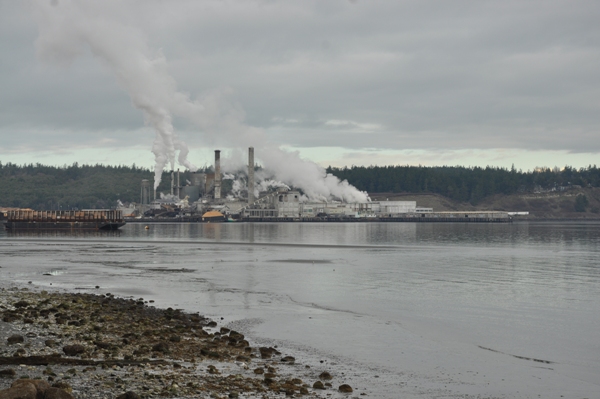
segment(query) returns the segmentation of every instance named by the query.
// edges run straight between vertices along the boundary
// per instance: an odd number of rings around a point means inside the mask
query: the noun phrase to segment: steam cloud
[[[192,100],[188,94],[178,91],[176,81],[168,72],[166,59],[161,51],[152,51],[140,31],[105,16],[106,2],[59,0],[47,1],[33,0],[32,7],[39,29],[39,35],[36,41],[37,53],[40,59],[61,64],[68,64],[88,49],[112,71],[121,87],[128,92],[134,106],[142,111],[147,124],[154,128],[156,135],[152,148],[155,159],[155,190],[160,183],[163,171],[168,164],[173,170],[176,162],[192,171],[198,170],[187,158],[189,151],[187,145],[178,138],[173,126],[173,116],[183,117],[197,125],[212,143],[234,144],[240,148],[255,147],[264,166],[277,179],[302,190],[309,198],[326,199],[333,197],[354,202],[363,202],[369,200],[367,195],[334,176],[326,174],[324,169],[315,163],[300,158],[299,153],[287,152],[276,146],[267,142],[264,130],[246,125],[244,109],[234,99],[233,89],[227,88],[212,89]]]

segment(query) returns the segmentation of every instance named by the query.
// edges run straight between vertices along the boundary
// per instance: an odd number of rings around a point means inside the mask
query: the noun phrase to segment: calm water
[[[600,223],[433,224],[383,223],[353,224],[230,224],[177,224],[127,225],[117,234],[83,233],[75,236],[63,233],[21,234],[0,233],[0,275],[4,282],[32,283],[37,286],[96,291],[154,299],[159,306],[174,306],[216,317],[248,335],[254,342],[276,344],[317,368],[327,365],[368,397],[440,398],[467,397],[548,398],[599,398],[600,352]]]

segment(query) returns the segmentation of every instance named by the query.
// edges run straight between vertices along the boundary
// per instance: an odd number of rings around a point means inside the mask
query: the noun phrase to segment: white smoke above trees
[[[335,176],[327,175],[322,167],[310,161],[301,159],[298,153],[284,151],[279,147],[267,142],[265,130],[244,124],[245,114],[242,106],[236,101],[232,88],[219,88],[208,90],[195,99],[177,89],[177,83],[168,71],[166,59],[161,51],[154,51],[148,46],[143,33],[107,14],[108,2],[58,0],[48,1],[33,0],[31,6],[39,28],[39,35],[35,43],[38,56],[42,60],[64,65],[85,54],[88,49],[113,73],[119,84],[129,95],[134,106],[142,111],[146,123],[154,128],[156,134],[152,149],[155,159],[155,190],[160,183],[163,171],[168,165],[173,170],[176,162],[192,171],[197,169],[187,158],[189,151],[187,145],[177,137],[173,124],[173,116],[182,117],[194,123],[212,144],[223,144],[228,147],[246,148],[251,145],[256,148],[263,165],[275,178],[302,190],[309,198],[326,199],[333,197],[349,201],[366,201],[369,197],[346,182],[342,182]],[[120,9],[118,3],[114,10]]]
[[[141,33],[129,27],[104,17],[93,2],[75,2],[62,0],[53,2],[43,1],[34,1],[33,6],[39,29],[39,35],[36,41],[37,54],[41,59],[61,64],[70,63],[88,49],[105,64],[115,76],[118,82],[128,93],[134,106],[143,112],[146,123],[154,128],[156,135],[152,148],[155,158],[155,189],[160,182],[163,170],[169,164],[173,170],[176,158],[176,152],[179,151],[179,162],[191,170],[196,170],[196,167],[187,161],[187,145],[178,139],[173,127],[172,116],[179,108],[189,113],[191,109],[202,113],[203,105],[177,90],[176,82],[168,72],[166,60],[160,51],[152,52],[148,47]]]

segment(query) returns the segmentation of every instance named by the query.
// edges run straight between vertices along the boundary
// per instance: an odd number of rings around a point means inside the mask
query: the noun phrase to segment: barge
[[[3,222],[6,230],[112,230],[116,230],[126,224],[123,218],[122,211],[116,210],[89,210],[67,211],[45,211],[23,210],[11,210],[3,214],[6,220]]]

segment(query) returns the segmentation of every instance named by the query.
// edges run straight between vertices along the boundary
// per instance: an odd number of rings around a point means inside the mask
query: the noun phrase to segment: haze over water
[[[126,225],[119,234],[80,233],[74,236],[55,232],[27,234],[0,232],[0,275],[4,284],[11,282],[41,286],[139,297],[155,300],[158,307],[171,306],[205,314],[246,334],[252,343],[275,345],[314,368],[331,370],[354,387],[356,395],[367,393],[366,397],[441,398],[461,397],[552,398],[591,398],[600,396],[597,379],[600,363],[600,223],[427,224],[392,223],[318,224],[228,224],[176,224]]]

